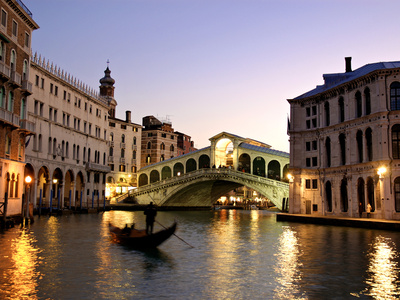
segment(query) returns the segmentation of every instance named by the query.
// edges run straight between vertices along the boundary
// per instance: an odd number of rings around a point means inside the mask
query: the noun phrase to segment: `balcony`
[[[0,61],[0,79],[4,82],[8,81],[10,78],[10,68],[4,64],[5,63]]]
[[[110,162],[113,163],[114,161],[114,157],[113,156],[109,156],[108,159],[109,164]]]
[[[36,133],[35,132],[35,123],[27,120],[25,119],[23,119],[19,121],[20,127],[19,129],[26,132],[27,135]]]
[[[138,161],[136,159],[132,159],[131,162],[132,165],[136,165],[136,161]]]
[[[0,108],[0,124],[2,124],[5,126],[10,126],[15,128],[19,128],[20,126],[20,119],[18,115],[16,115],[9,111],[4,109]]]
[[[28,96],[32,94],[32,83],[27,80],[22,80],[22,86],[21,88],[23,93]]]
[[[126,148],[126,144],[125,143],[121,143],[120,146],[121,150],[123,148]]]
[[[85,167],[86,171],[91,171],[107,173],[111,171],[111,168],[108,166],[106,166],[98,164],[91,162],[86,162],[86,163]]]
[[[11,71],[10,76],[10,82],[9,82],[12,86],[17,87],[21,87],[21,75],[18,73],[14,71]]]
[[[120,158],[120,163],[126,164],[125,163],[125,158],[120,157],[122,158]]]
[[[132,150],[137,150],[137,145],[132,145]]]
[[[110,141],[110,147],[114,147],[114,141]]]

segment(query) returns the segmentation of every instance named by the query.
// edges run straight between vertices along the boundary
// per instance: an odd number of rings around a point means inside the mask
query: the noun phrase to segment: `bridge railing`
[[[230,169],[222,169],[205,168],[187,173],[177,176],[172,177],[148,184],[144,186],[138,187],[137,189],[130,191],[130,195],[135,196],[147,193],[150,191],[160,189],[166,186],[166,185],[171,186],[179,184],[186,181],[190,181],[195,179],[209,174],[210,175],[214,174],[227,175],[227,177],[237,177],[241,179],[246,179],[255,182],[257,182],[284,188],[288,186],[288,184],[280,181],[243,172]]]

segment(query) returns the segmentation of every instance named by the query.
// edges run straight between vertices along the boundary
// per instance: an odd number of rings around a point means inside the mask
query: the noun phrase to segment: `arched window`
[[[394,181],[394,190],[395,208],[396,212],[400,212],[400,177],[396,177]]]
[[[66,153],[65,153],[67,158],[69,158],[69,142],[66,142]]]
[[[125,150],[123,147],[121,150],[121,158],[124,158],[125,156]]]
[[[396,125],[392,126],[392,153],[393,159],[400,159],[400,124],[394,124]]]
[[[133,145],[136,145],[136,137],[133,137]]]
[[[23,68],[22,80],[28,80],[28,62],[29,61],[25,60],[24,59]]]
[[[6,147],[5,151],[7,155],[10,155],[11,151],[11,137],[9,132],[7,135],[6,133],[6,141],[5,145]]]
[[[22,98],[21,100],[20,115],[20,119],[26,119],[26,98]]]
[[[57,154],[57,141],[55,137],[53,140],[52,154],[55,155]]]
[[[151,157],[149,153],[146,158],[146,163],[150,164],[151,162]]]
[[[10,91],[8,96],[8,100],[7,109],[8,111],[13,112],[14,96],[14,95],[12,91]]]
[[[121,137],[121,142],[124,143],[125,143],[125,136],[123,133]]]
[[[361,130],[358,130],[357,132],[356,139],[357,143],[358,157],[358,162],[361,163],[363,162],[363,135]]]
[[[151,142],[148,142],[147,145],[147,149],[151,149]]]
[[[3,87],[1,87],[0,92],[0,106],[1,108],[5,108],[6,100],[5,88]]]
[[[331,167],[331,139],[328,137],[327,137],[325,142],[326,158],[326,165],[327,167]]]
[[[355,95],[356,105],[356,117],[358,118],[362,116],[362,101],[361,92],[357,91]]]
[[[345,118],[344,101],[343,97],[340,97],[338,102],[339,110],[339,122],[344,122]]]
[[[104,151],[103,156],[103,165],[106,165],[106,154]]]
[[[111,143],[114,139],[114,137],[113,133],[110,133],[109,138],[109,139]]]
[[[160,145],[160,150],[165,150],[165,145],[166,144],[162,143]]]
[[[365,113],[366,115],[370,115],[371,113],[371,99],[370,90],[367,86],[367,89],[366,87],[364,91],[365,105]]]
[[[329,103],[327,100],[324,104],[325,118],[325,126],[329,126],[330,124],[330,108]]]
[[[344,135],[343,133],[339,135],[340,150],[341,154],[341,165],[345,165],[346,163],[346,140],[345,133]]]
[[[174,145],[171,145],[170,148],[170,152],[174,152]]]
[[[393,82],[390,86],[390,104],[391,110],[400,110],[400,82]]]
[[[11,54],[10,65],[11,71],[15,71],[16,61],[16,54],[14,49],[11,50]]]
[[[372,142],[372,132],[371,128],[368,128],[365,133],[366,140],[367,154],[368,161],[372,161],[373,159]]]

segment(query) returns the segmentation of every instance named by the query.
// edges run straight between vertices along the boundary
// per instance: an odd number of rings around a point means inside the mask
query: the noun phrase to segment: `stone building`
[[[171,122],[165,121],[162,122],[153,116],[147,116],[143,117],[142,126],[143,124],[142,133],[142,146],[141,167],[149,165],[172,158],[177,156],[177,140],[178,134],[174,132]]]
[[[194,142],[192,140],[191,142],[191,137],[186,134],[177,131],[175,132],[178,136],[177,137],[177,154],[178,156],[186,154],[191,152],[197,150],[194,146]]]
[[[126,116],[125,120],[119,119],[115,117],[117,103],[114,97],[114,85],[115,81],[110,75],[111,71],[107,68],[105,75],[100,81],[100,95],[108,99],[108,103],[110,103],[109,112],[109,139],[108,144],[109,148],[108,157],[108,164],[110,167],[110,173],[107,174],[107,182],[106,197],[111,198],[126,193],[129,189],[137,186],[137,179],[136,172],[140,167],[142,126],[131,122],[131,111],[126,111]]]
[[[289,99],[290,107],[290,121],[288,131],[290,138],[290,194],[289,213],[321,215],[331,215],[351,217],[366,217],[368,209],[372,218],[393,219],[400,220],[400,62],[384,62],[368,64],[353,71],[351,65],[351,58],[346,58],[346,70],[342,73],[323,75],[324,84],[293,99]]]
[[[30,78],[33,83],[33,94],[27,107],[28,115],[28,120],[36,124],[35,135],[27,141],[26,164],[25,172],[33,177],[33,182],[30,195],[35,207],[60,208],[86,208],[102,206],[105,198],[106,175],[110,170],[108,163],[108,113],[110,105],[109,99],[94,91],[59,68],[35,55],[31,60]]]
[[[1,197],[0,208],[0,215],[12,215],[21,213],[22,197],[24,190],[25,142],[26,136],[33,134],[35,128],[33,123],[27,121],[27,114],[26,110],[27,104],[31,101],[32,85],[29,79],[29,65],[31,49],[31,40],[32,32],[40,27],[33,20],[31,11],[20,1],[12,0],[0,0],[1,13],[0,18],[0,137],[0,193]]]

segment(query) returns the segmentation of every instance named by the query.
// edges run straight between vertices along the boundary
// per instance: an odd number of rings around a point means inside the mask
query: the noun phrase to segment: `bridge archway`
[[[268,167],[268,178],[279,180],[280,180],[281,177],[280,164],[277,160],[273,160],[269,162]]]
[[[174,165],[173,174],[174,176],[178,176],[184,174],[184,168],[183,164],[179,162]]]
[[[196,162],[193,158],[190,158],[190,159],[186,161],[186,173],[188,173],[196,170],[197,169],[197,165]]]
[[[259,156],[253,160],[253,175],[255,175],[265,177],[265,172],[266,166],[265,159]]]
[[[230,138],[222,138],[216,143],[215,150],[215,163],[217,167],[222,166],[232,166],[233,164],[233,144]]]
[[[147,175],[143,173],[144,174],[140,174],[139,179],[139,187],[143,186],[148,184],[148,177]]]
[[[199,157],[199,169],[204,168],[210,168],[210,157],[207,155],[204,154]]]
[[[171,168],[168,166],[164,166],[162,169],[161,177],[163,181],[164,180],[172,177],[172,175]]]
[[[152,170],[150,174],[150,183],[152,183],[156,182],[160,180],[160,175],[158,171],[156,170]]]
[[[246,153],[244,153],[240,155],[239,160],[239,168],[238,166],[239,171],[245,172],[246,173],[250,173],[250,161],[251,163],[250,156]]]

